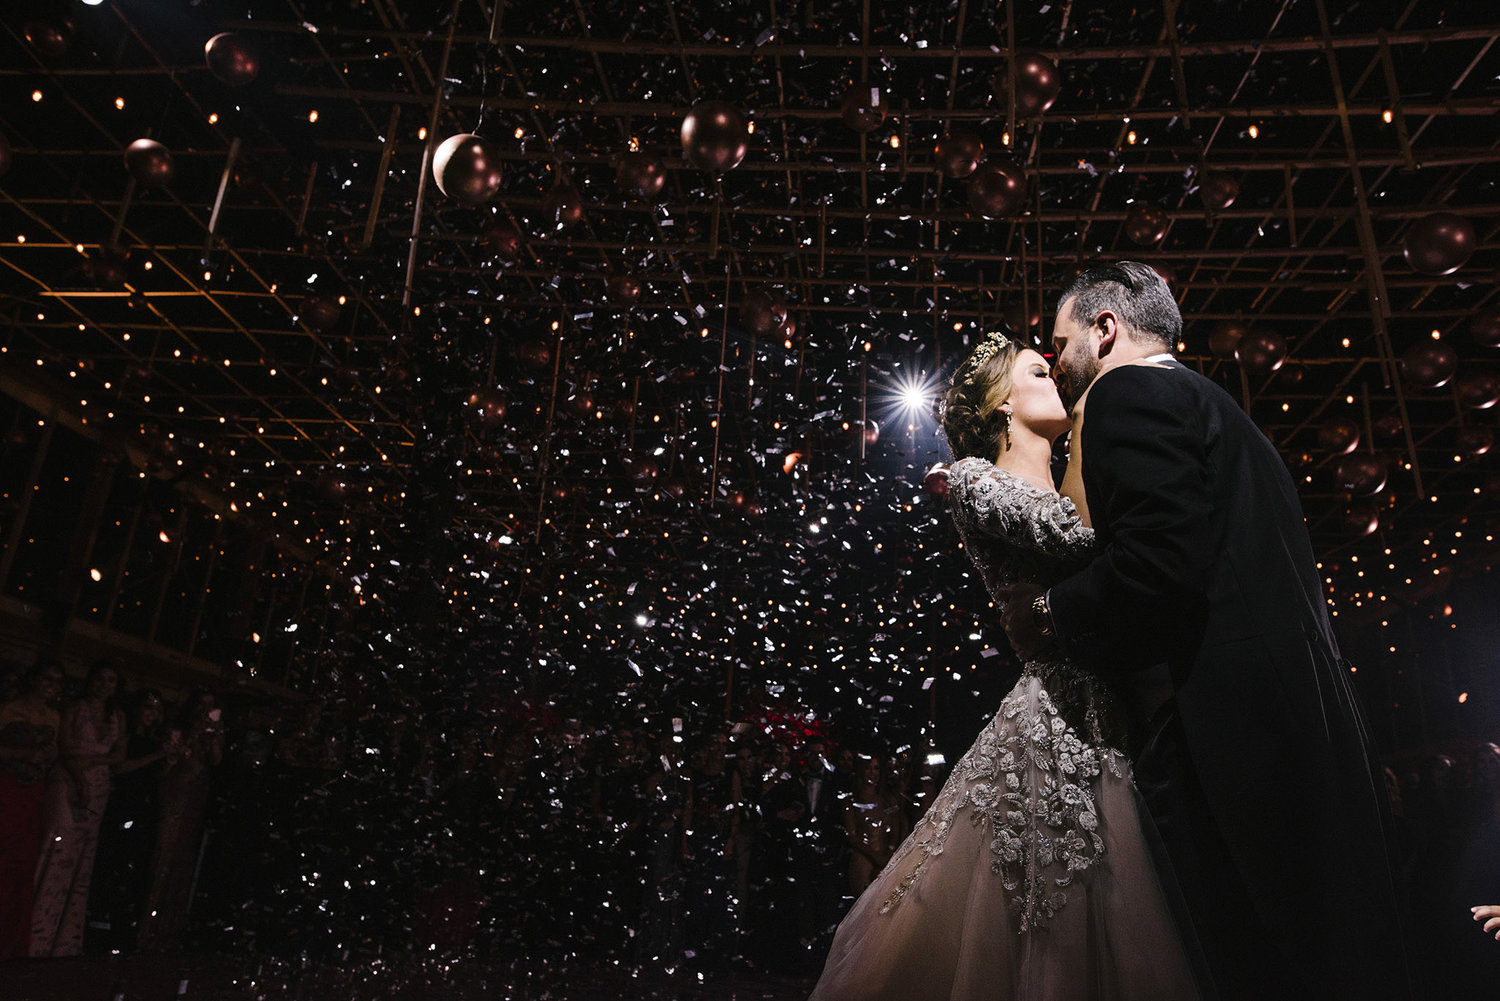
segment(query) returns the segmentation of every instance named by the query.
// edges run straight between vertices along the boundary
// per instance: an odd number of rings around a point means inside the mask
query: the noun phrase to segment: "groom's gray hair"
[[[1182,315],[1166,283],[1157,271],[1148,265],[1129,260],[1088,268],[1069,284],[1061,296],[1060,303],[1070,302],[1073,320],[1088,325],[1101,311],[1108,310],[1116,314],[1131,338],[1139,342],[1159,342],[1170,349],[1179,341],[1182,330]]]

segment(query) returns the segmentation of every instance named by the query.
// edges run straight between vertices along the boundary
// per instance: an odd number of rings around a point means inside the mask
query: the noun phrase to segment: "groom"
[[[1173,693],[1144,729],[1135,775],[1166,849],[1221,999],[1392,999],[1409,997],[1383,829],[1383,787],[1371,765],[1360,713],[1335,641],[1295,487],[1274,447],[1219,385],[1176,362],[1169,353],[1181,335],[1181,313],[1161,277],[1145,264],[1122,262],[1089,269],[1072,282],[1060,301],[1053,336],[1058,380],[1075,407],[1075,465],[1081,455],[1084,496],[1099,546],[1091,564],[1043,593],[1027,586],[1015,588],[1002,621],[1019,653],[1032,656],[1053,647],[1126,689],[1165,664]]]

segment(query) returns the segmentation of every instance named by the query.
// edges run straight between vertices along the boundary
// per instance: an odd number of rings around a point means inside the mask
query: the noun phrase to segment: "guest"
[[[111,768],[125,759],[126,729],[123,715],[114,702],[121,678],[112,664],[98,660],[86,675],[83,697],[66,705],[59,728],[59,757],[50,775],[45,800],[43,848],[36,875],[30,950],[32,957],[80,956],[85,917],[101,823],[109,795]]]
[[[159,826],[151,888],[140,928],[139,949],[150,952],[164,951],[174,947],[191,907],[192,880],[197,860],[204,811],[208,793],[209,771],[221,762],[223,754],[223,736],[213,693],[198,688],[188,695],[173,735],[180,743],[179,752],[165,769],[159,791]]]
[[[905,826],[901,803],[886,787],[880,758],[872,755],[860,755],[857,764],[857,776],[852,797],[845,807],[844,824],[850,852],[848,872],[849,889],[857,898],[882,870],[905,835]]]
[[[101,826],[96,859],[97,874],[89,904],[88,947],[118,952],[135,946],[142,907],[149,892],[160,808],[158,795],[161,778],[181,747],[165,730],[162,697],[157,690],[149,688],[132,693],[127,714],[128,732],[124,760],[113,768],[113,783]]]
[[[42,827],[45,775],[57,757],[57,736],[60,720],[54,705],[62,691],[63,671],[54,659],[39,660],[23,679],[22,694],[0,705],[0,960],[29,956],[36,869],[42,845]]]

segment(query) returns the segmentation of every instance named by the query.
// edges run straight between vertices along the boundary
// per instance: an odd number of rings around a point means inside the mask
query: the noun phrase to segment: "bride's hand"
[[[1485,905],[1471,908],[1475,921],[1484,921],[1483,930],[1487,933],[1493,932],[1497,940],[1500,940],[1500,905]]]

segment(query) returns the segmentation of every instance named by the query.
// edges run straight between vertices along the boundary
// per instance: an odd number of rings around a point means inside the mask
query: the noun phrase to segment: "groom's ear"
[[[1107,355],[1112,349],[1120,332],[1119,321],[1113,311],[1105,310],[1099,313],[1094,322],[1100,333],[1099,352],[1100,357]]]

